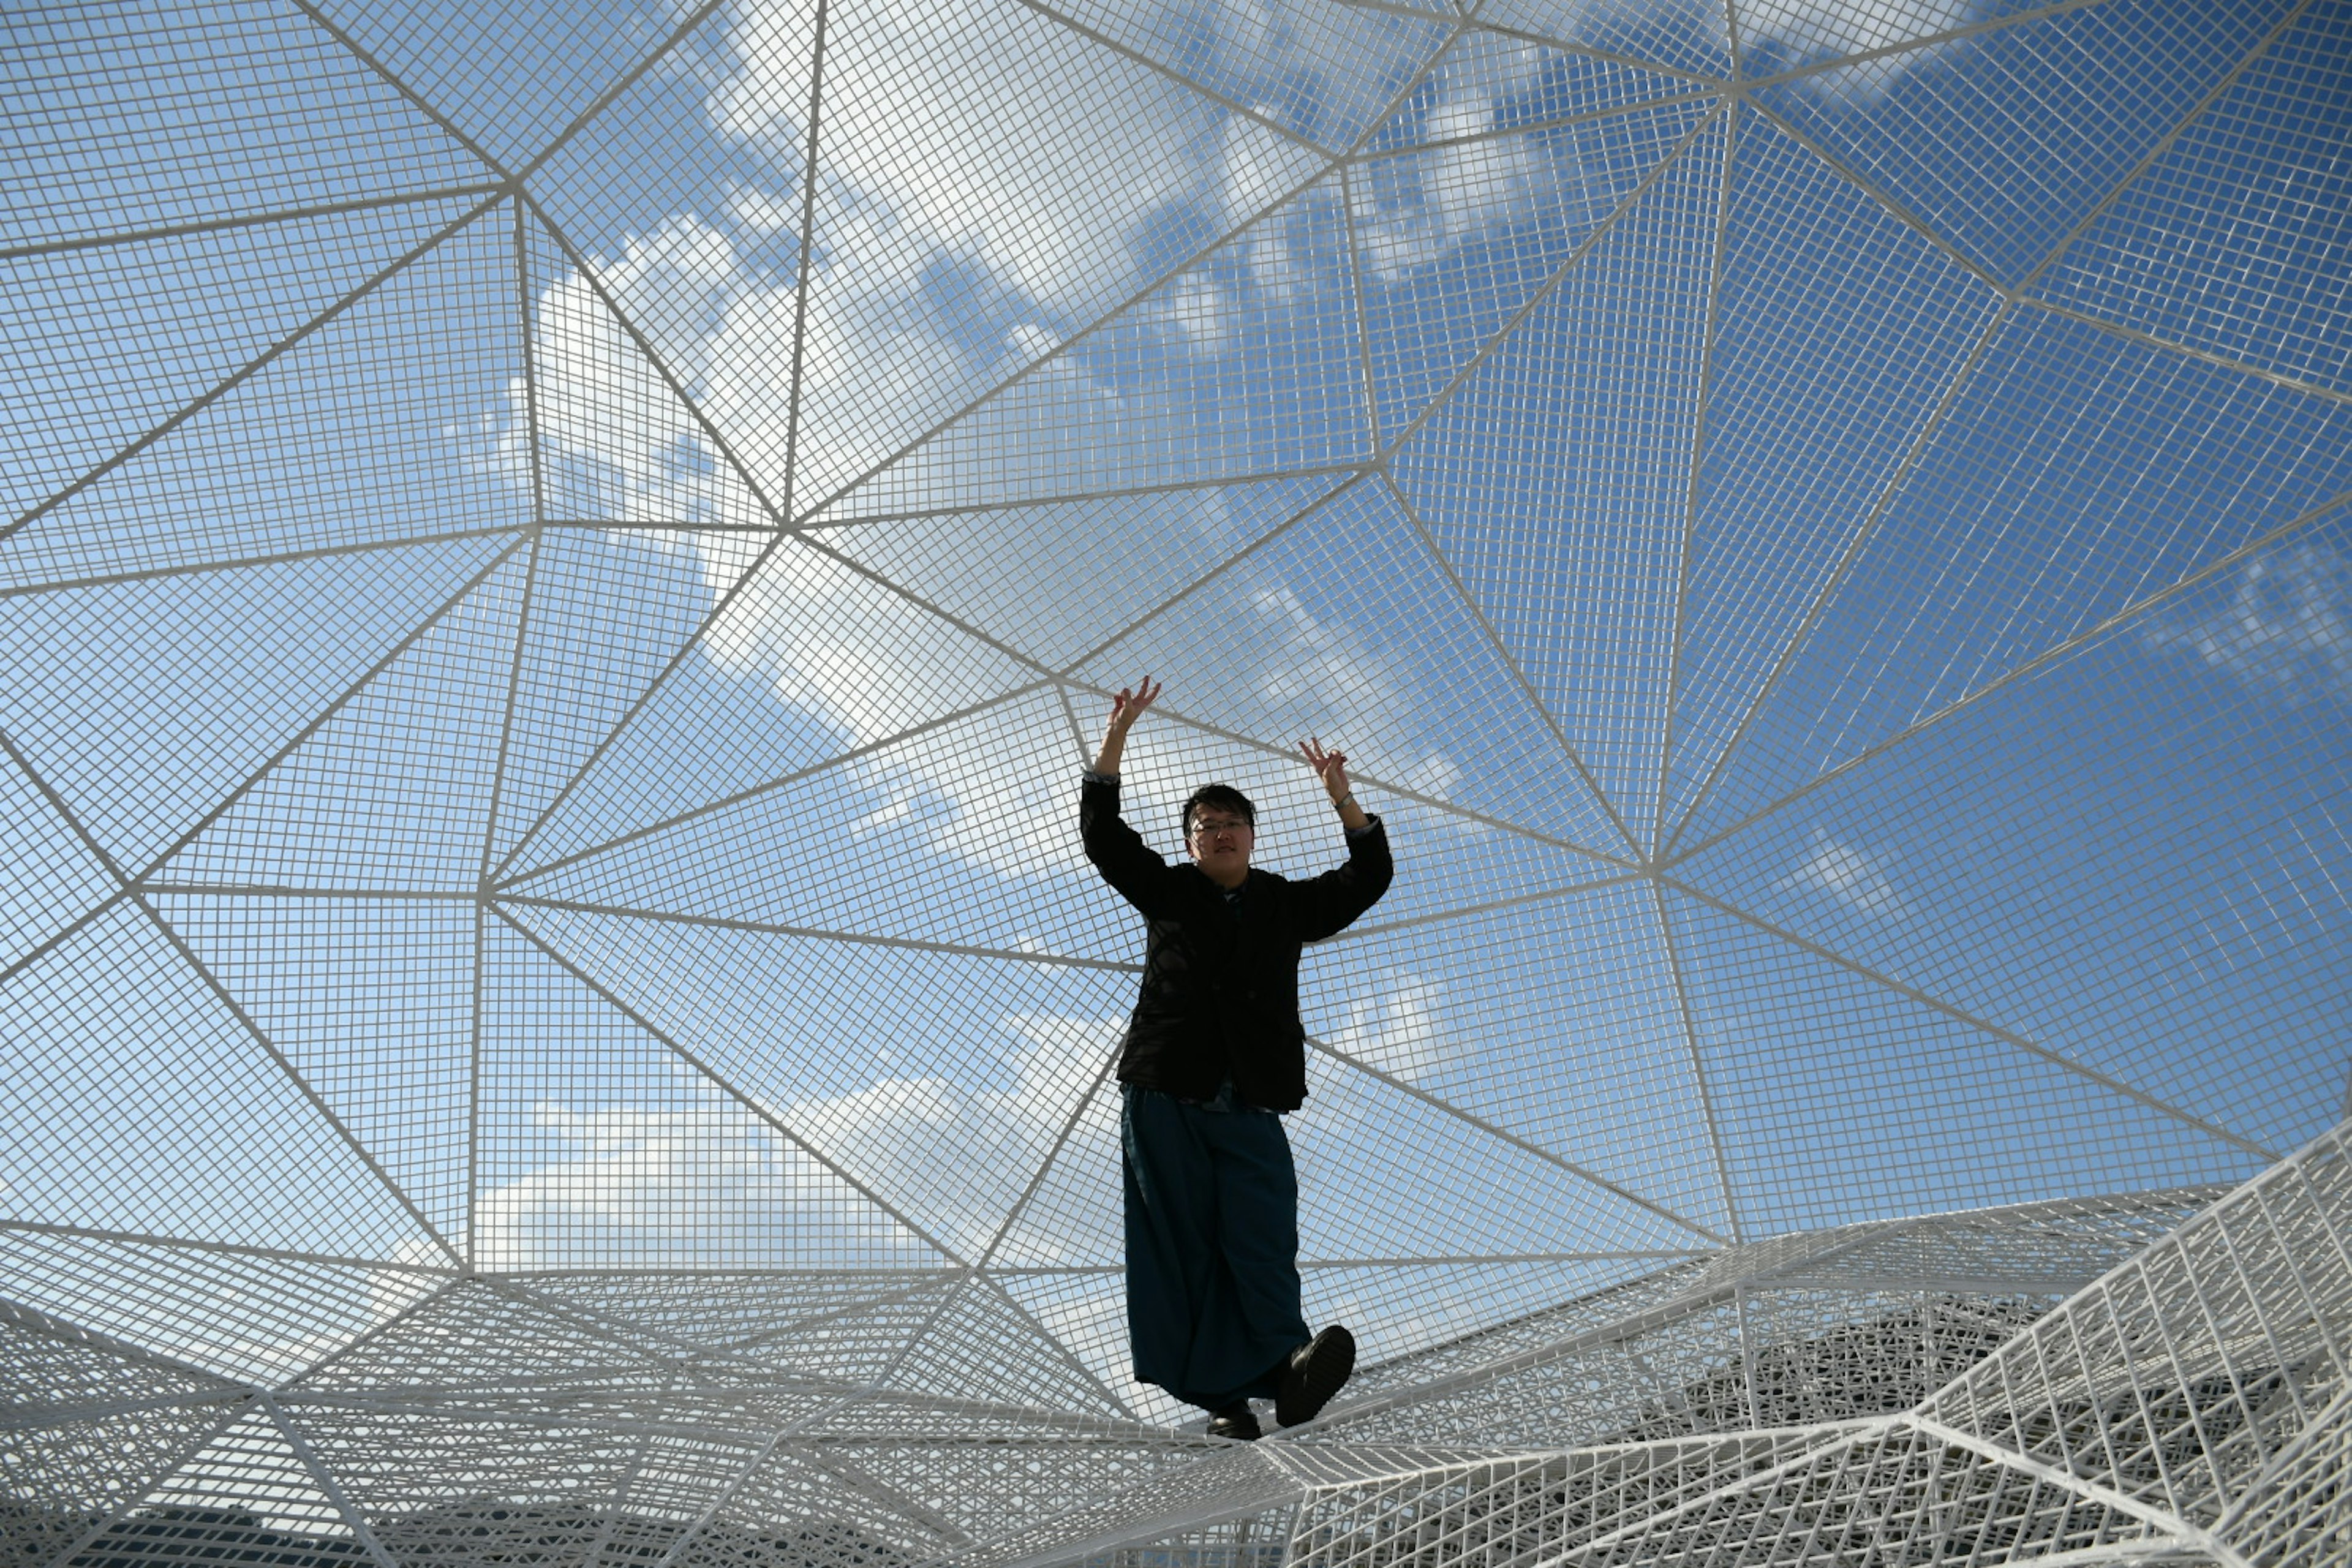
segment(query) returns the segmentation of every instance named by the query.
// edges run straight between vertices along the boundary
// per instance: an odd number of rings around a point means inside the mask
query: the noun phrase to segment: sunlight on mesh
[[[0,212],[0,1037],[1,1564],[131,1568],[202,1558],[304,1568],[1502,1568],[2027,1562],[2341,1568],[2352,1551],[2352,0],[59,0],[11,10]],[[1258,863],[1299,877],[1341,852],[1297,740],[1333,742],[1396,846],[1394,892],[1306,957],[1299,1266],[1310,1320],[1351,1325],[1365,1362],[1321,1418],[1245,1447],[1132,1372],[1114,1062],[1141,968],[1139,923],[1086,862],[1074,807],[1112,692],[1149,672],[1169,683],[1125,757],[1129,817],[1168,855],[1192,788],[1229,780],[1259,804]]]

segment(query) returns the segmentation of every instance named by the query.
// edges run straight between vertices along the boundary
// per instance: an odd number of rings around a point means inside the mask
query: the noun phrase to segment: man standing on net
[[[1335,1324],[1310,1337],[1300,1308],[1295,1167],[1279,1117],[1305,1100],[1304,1041],[1297,984],[1302,944],[1339,931],[1383,895],[1393,871],[1383,826],[1355,803],[1341,753],[1302,742],[1346,829],[1346,864],[1303,882],[1254,868],[1255,807],[1236,788],[1214,783],[1193,792],[1182,814],[1189,864],[1171,867],[1120,816],[1118,767],[1128,731],[1161,692],[1149,679],[1118,694],[1098,756],[1083,783],[1079,822],[1088,860],[1148,921],[1145,970],[1118,1064],[1130,1331],[1136,1377],[1212,1412],[1210,1435],[1248,1441],[1262,1435],[1248,1400],[1270,1397],[1285,1427],[1313,1419],[1352,1373],[1356,1349],[1349,1331]]]

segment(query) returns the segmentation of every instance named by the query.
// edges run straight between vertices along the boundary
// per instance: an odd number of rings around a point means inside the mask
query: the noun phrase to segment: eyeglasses
[[[1255,832],[1252,825],[1247,822],[1236,819],[1202,820],[1196,818],[1190,829],[1191,837],[1206,838],[1225,833],[1248,834]]]

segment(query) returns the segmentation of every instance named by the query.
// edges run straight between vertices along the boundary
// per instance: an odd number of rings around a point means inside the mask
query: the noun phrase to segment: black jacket
[[[1089,776],[1082,784],[1080,823],[1087,855],[1108,883],[1148,918],[1145,970],[1118,1066],[1118,1079],[1188,1099],[1213,1098],[1221,1080],[1230,1075],[1238,1099],[1277,1111],[1295,1110],[1305,1099],[1303,1026],[1299,1015],[1297,973],[1302,945],[1344,929],[1381,897],[1391,879],[1392,865],[1383,826],[1373,817],[1371,831],[1349,837],[1347,864],[1302,882],[1252,868],[1236,905],[1193,863],[1171,867],[1119,816],[1118,784]]]

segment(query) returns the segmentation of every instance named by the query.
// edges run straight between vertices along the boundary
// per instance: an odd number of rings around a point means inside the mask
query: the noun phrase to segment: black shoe
[[[1210,1436],[1244,1442],[1258,1440],[1262,1435],[1260,1425],[1248,1404],[1244,1402],[1214,1413],[1206,1429]]]
[[[1355,1363],[1356,1347],[1352,1333],[1344,1326],[1329,1326],[1290,1354],[1284,1368],[1276,1402],[1276,1419],[1286,1428],[1311,1421],[1349,1380]]]

